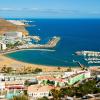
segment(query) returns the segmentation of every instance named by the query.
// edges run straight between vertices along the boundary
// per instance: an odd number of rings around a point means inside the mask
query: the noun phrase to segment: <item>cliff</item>
[[[23,35],[28,35],[28,32],[25,28],[25,26],[16,25],[4,19],[0,19],[0,34],[2,34],[6,32],[14,31],[18,31],[23,33]]]

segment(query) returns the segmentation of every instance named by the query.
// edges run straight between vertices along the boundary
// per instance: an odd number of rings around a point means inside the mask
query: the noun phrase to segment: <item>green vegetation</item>
[[[9,43],[7,44],[7,48],[11,49],[16,48],[14,47],[24,44],[22,42],[18,41],[14,43]]]
[[[66,70],[69,72],[73,71],[72,70],[72,68],[70,67]]]
[[[7,48],[13,49],[14,48],[14,44],[10,43],[9,43],[5,45],[7,46]]]
[[[12,67],[6,67],[6,66],[5,64],[3,68],[2,66],[1,72],[6,73],[11,73],[12,71]]]
[[[14,46],[17,46],[22,45],[22,42],[18,41],[15,43],[14,42]]]
[[[36,74],[42,72],[42,69],[38,68],[37,68],[32,72]]]
[[[21,95],[19,96],[14,96],[13,99],[10,100],[29,100],[28,97],[29,96]]]
[[[95,80],[91,80],[89,81],[84,84],[80,84],[78,88],[77,87],[77,92],[81,95],[83,96],[87,94],[91,94],[100,93],[100,88],[97,88],[96,85],[96,81]]]
[[[60,100],[61,96],[61,91],[56,89],[52,89],[51,91],[53,98],[53,100]]]
[[[38,68],[34,69],[31,67],[24,67],[20,69],[22,70],[18,69],[16,70],[15,68],[15,70],[11,67],[9,67],[5,65],[0,69],[0,71],[4,73],[7,73],[14,74],[12,73],[17,74],[37,74],[43,71],[41,70],[43,69]]]
[[[46,97],[41,97],[43,98],[39,98],[36,100],[50,100]]]
[[[62,96],[64,99],[65,96],[69,96],[74,97],[72,96],[81,97],[88,94],[93,94],[100,93],[100,88],[97,88],[96,85],[96,81],[94,80],[88,80],[90,81],[83,83],[85,84],[81,84],[77,87],[72,87],[74,86],[63,88],[62,88],[59,90],[55,89],[51,90],[51,92],[53,96],[53,100],[61,100]]]
[[[38,84],[38,80],[37,82],[29,82],[27,79],[24,84],[26,86],[35,85],[33,84]]]
[[[55,83],[56,82],[52,81],[47,80],[47,84],[50,85],[54,85]]]

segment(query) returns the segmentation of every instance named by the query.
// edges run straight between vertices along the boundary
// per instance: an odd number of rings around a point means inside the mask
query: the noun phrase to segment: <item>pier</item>
[[[44,49],[47,48],[53,48],[57,45],[60,40],[60,37],[56,37],[54,36],[50,41],[45,44],[32,44],[27,47],[30,48],[41,48],[39,49],[44,48]]]
[[[52,40],[50,40],[46,45],[45,43],[45,47],[50,48],[51,48],[55,47],[60,40],[60,37],[53,37]]]
[[[15,52],[19,51],[28,50],[32,50],[45,51],[49,51],[54,52],[55,50],[50,49],[53,48],[54,48],[60,40],[60,37],[54,37],[48,42],[46,43],[48,44],[26,44],[18,46],[12,49],[8,49],[6,50],[0,51],[0,54],[6,54]],[[33,38],[33,37],[32,36],[32,38]]]
[[[84,60],[87,61],[88,64],[100,64],[100,52],[92,51],[78,51],[77,50],[76,55],[80,56],[84,56]]]
[[[91,56],[94,57],[92,56],[100,57],[100,52],[92,51],[78,51],[74,54],[86,56]]]
[[[42,39],[38,36],[27,36],[27,38],[32,39],[33,39],[38,42],[39,41]]]

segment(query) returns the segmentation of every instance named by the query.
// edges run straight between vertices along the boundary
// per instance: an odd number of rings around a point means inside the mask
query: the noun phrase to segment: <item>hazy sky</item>
[[[100,18],[100,0],[0,0],[0,17],[26,17],[43,18]]]

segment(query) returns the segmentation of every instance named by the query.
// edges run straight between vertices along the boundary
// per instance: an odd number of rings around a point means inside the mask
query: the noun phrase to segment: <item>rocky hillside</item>
[[[0,34],[2,34],[6,32],[13,31],[17,31],[21,32],[25,35],[28,35],[28,31],[26,30],[24,26],[22,26],[16,25],[4,19],[0,19]]]

